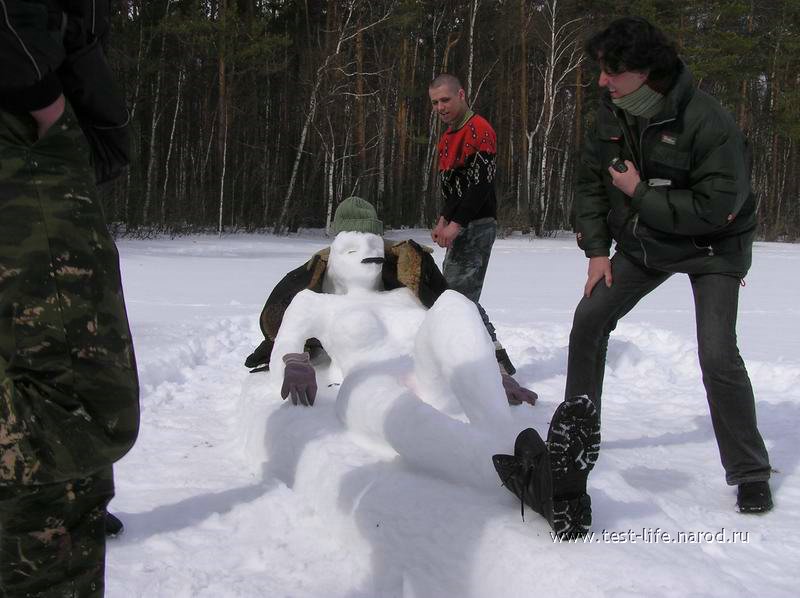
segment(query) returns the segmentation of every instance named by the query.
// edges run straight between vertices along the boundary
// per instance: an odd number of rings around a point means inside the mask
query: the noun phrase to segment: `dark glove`
[[[285,367],[283,384],[281,390],[281,395],[284,400],[291,394],[292,405],[300,405],[313,406],[317,391],[315,371],[310,362],[308,353],[290,353],[283,356]]]
[[[509,405],[519,405],[523,403],[528,403],[533,406],[538,398],[536,393],[521,386],[510,374],[501,373],[503,386]]]

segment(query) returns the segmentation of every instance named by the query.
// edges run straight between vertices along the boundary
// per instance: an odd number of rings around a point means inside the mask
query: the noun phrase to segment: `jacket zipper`
[[[674,117],[649,124],[640,132],[639,159],[638,169],[642,180],[645,180],[643,168],[644,163],[643,158],[643,139],[644,135],[649,128],[678,120]],[[644,265],[648,268],[647,257],[647,252],[642,239],[637,232],[639,217],[638,212],[634,218],[632,231],[634,236],[638,241],[642,250]],[[626,143],[632,156],[636,157],[626,135]],[[613,113],[616,119],[622,124],[621,120],[614,111]],[[630,134],[630,129],[625,122],[625,128]]]
[[[649,267],[647,260],[647,252],[643,242],[641,238],[639,237],[637,229],[638,229],[639,216],[637,212],[634,218],[633,227],[633,233],[634,237],[638,240],[642,249],[643,255],[643,261],[645,266]]]
[[[2,5],[4,15],[7,26],[19,43],[25,53],[32,63],[36,71],[38,79],[41,81],[43,77],[40,69],[35,59],[19,35],[11,24],[6,5],[5,0],[0,0],[0,5]]]

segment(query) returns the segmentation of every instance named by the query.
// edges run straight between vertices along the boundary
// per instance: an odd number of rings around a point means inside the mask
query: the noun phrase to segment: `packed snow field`
[[[452,470],[440,475],[346,426],[336,409],[336,373],[323,367],[318,377],[320,391],[314,408],[294,407],[279,397],[280,382],[266,372],[251,374],[241,364],[261,339],[257,317],[274,283],[331,240],[314,231],[291,237],[244,235],[119,242],[123,279],[142,383],[142,426],[137,446],[116,467],[117,495],[110,508],[126,522],[126,534],[108,544],[107,595],[111,597],[299,597],[388,598],[574,596],[796,596],[800,554],[800,481],[796,440],[800,419],[800,246],[759,243],[740,300],[739,343],[755,389],[760,428],[771,454],[775,511],[759,517],[735,513],[735,489],[725,485],[699,374],[690,286],[685,276],[675,276],[644,300],[618,327],[611,339],[605,385],[601,455],[589,481],[593,505],[593,535],[580,544],[554,543],[545,520],[527,510],[523,522],[518,501],[501,486],[475,483],[461,473],[458,455],[452,456]],[[586,262],[570,236],[553,239],[507,238],[496,241],[482,300],[518,370],[516,380],[539,393],[539,403],[511,408],[519,430],[532,426],[545,435],[551,414],[562,398],[571,317],[585,282]],[[391,231],[386,237],[430,244],[424,231]],[[399,430],[407,443],[419,439],[419,451],[433,450],[420,430]],[[513,433],[497,443],[512,453]],[[447,455],[431,454],[431,461],[447,465]]]

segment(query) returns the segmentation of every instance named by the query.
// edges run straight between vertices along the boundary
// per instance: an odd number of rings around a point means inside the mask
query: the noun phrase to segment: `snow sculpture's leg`
[[[445,291],[428,312],[417,334],[414,354],[416,379],[420,396],[427,402],[450,413],[453,401],[457,402],[472,424],[502,430],[507,429],[511,419],[511,413],[502,385],[501,377],[495,356],[495,350],[476,308],[475,304],[455,291]]]
[[[348,428],[383,444],[388,444],[412,467],[458,483],[465,483],[483,489],[497,488],[498,484],[491,460],[492,454],[509,450],[514,435],[508,430],[501,432],[489,427],[481,427],[454,419],[419,399],[404,383],[411,371],[410,359],[402,359],[374,364],[350,371],[343,381],[337,399],[337,413]]]

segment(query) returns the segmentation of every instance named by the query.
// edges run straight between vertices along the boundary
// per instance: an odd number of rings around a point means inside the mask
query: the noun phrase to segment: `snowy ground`
[[[330,241],[313,234],[285,239],[262,235],[120,242],[124,283],[142,381],[142,428],[135,449],[117,466],[117,496],[111,507],[125,521],[127,532],[108,546],[107,595],[111,597],[309,597],[388,598],[574,596],[796,596],[800,551],[800,481],[796,440],[800,417],[800,245],[757,244],[752,271],[741,294],[739,340],[757,396],[760,427],[771,454],[776,509],[765,517],[736,514],[734,489],[725,485],[699,376],[690,288],[686,277],[674,277],[644,301],[620,324],[610,343],[604,398],[602,456],[590,479],[595,537],[580,545],[553,543],[546,523],[531,512],[521,521],[518,502],[503,488],[479,489],[436,479],[342,427],[333,409],[337,387],[323,388],[314,409],[297,409],[282,401],[268,373],[249,374],[241,363],[261,338],[256,319],[270,289],[287,272]],[[567,341],[572,313],[584,283],[586,262],[570,238],[546,240],[513,238],[496,242],[482,299],[519,371],[516,379],[541,395],[536,407],[518,406],[519,429],[532,425],[543,433],[563,391]],[[389,238],[426,240],[424,231],[394,232]]]

